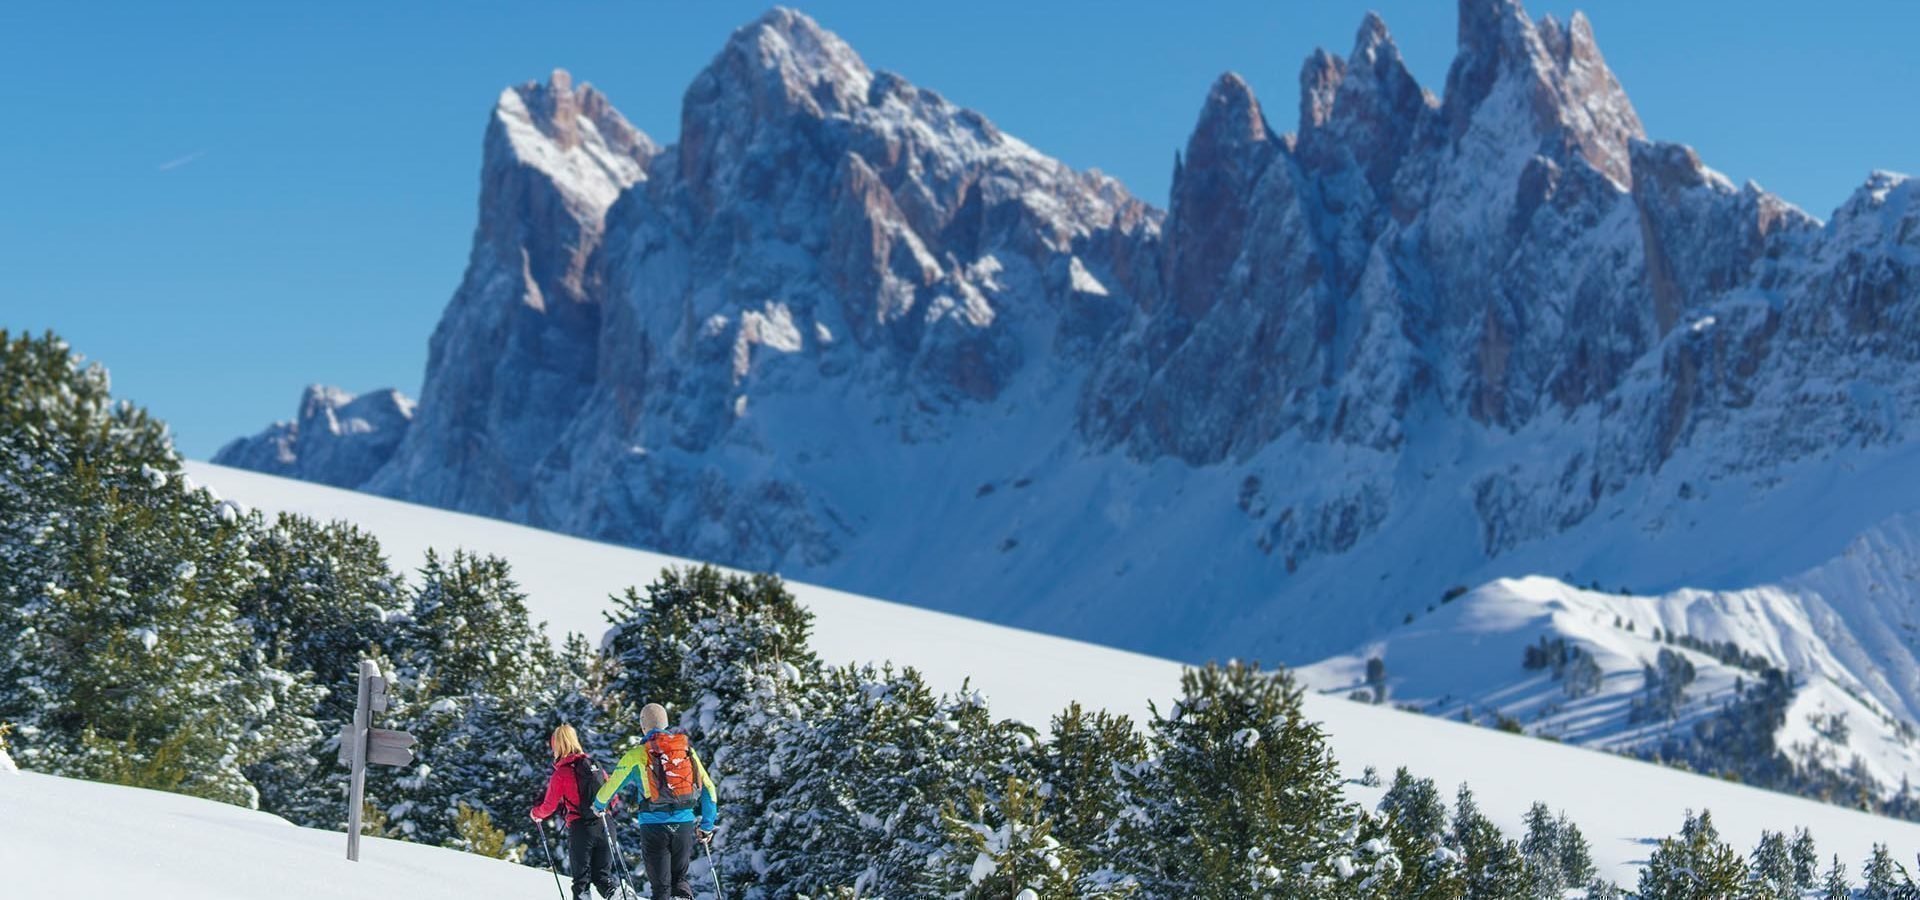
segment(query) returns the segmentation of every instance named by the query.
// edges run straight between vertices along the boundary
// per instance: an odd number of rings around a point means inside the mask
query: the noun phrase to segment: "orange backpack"
[[[651,811],[675,811],[695,808],[698,804],[701,784],[686,733],[676,729],[657,733],[647,741],[649,771],[647,805]]]

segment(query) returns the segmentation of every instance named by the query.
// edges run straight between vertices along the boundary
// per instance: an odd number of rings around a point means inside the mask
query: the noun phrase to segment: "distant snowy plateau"
[[[1208,93],[1162,212],[1101,173],[1075,171],[901,76],[870,70],[844,42],[799,13],[777,9],[739,30],[686,91],[678,144],[660,147],[566,73],[502,92],[486,127],[478,223],[468,269],[433,336],[422,398],[311,388],[296,419],[224,447],[216,462],[742,567],[1186,661],[1234,656],[1303,665],[1310,684],[1451,715],[1493,713],[1563,740],[1645,752],[1778,668],[1794,693],[1774,740],[1796,758],[1870,773],[1887,793],[1920,769],[1920,442],[1905,430],[1920,406],[1920,184],[1877,172],[1824,223],[1753,184],[1736,186],[1682,145],[1649,141],[1584,18],[1531,20],[1513,0],[1460,0],[1458,54],[1438,97],[1413,80],[1381,19],[1366,18],[1347,57],[1317,51],[1301,70],[1301,121],[1286,135],[1273,130],[1245,81],[1223,75]],[[1647,725],[1655,674],[1686,664],[1685,693]]]

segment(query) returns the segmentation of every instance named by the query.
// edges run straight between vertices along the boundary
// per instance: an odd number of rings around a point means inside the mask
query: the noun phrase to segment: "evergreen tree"
[[[1594,879],[1596,872],[1591,856],[1589,844],[1577,826],[1562,812],[1557,823],[1561,871],[1567,885],[1589,884]]]
[[[1796,888],[1803,891],[1813,889],[1818,872],[1818,858],[1814,840],[1809,830],[1804,828],[1797,828],[1790,849],[1793,873],[1793,882]]]
[[[1463,784],[1456,794],[1455,815],[1451,840],[1459,849],[1466,887],[1465,896],[1474,900],[1491,900],[1529,896],[1529,878],[1519,844],[1503,837],[1497,826],[1480,811],[1471,790]]]
[[[1035,777],[1032,730],[1015,723],[994,721],[979,696],[966,691],[955,697],[936,696],[913,669],[836,668],[825,671],[797,701],[799,725],[790,729],[771,756],[770,765],[787,784],[743,834],[743,848],[756,859],[757,888],[772,896],[822,896],[840,887],[855,888],[864,896],[933,896],[952,889],[950,877],[956,859],[974,859],[954,843],[944,815],[954,797],[978,795],[987,808],[1004,808],[1003,794],[1011,778],[1030,785]]]
[[[525,841],[532,827],[524,815],[529,785],[541,784],[550,768],[545,729],[554,716],[544,705],[560,665],[543,629],[530,623],[524,600],[505,560],[456,552],[448,562],[429,551],[405,626],[397,636],[396,669],[387,670],[405,702],[387,713],[388,726],[412,732],[421,742],[412,768],[376,774],[368,791],[385,802],[392,827],[416,842],[462,847],[460,806],[471,807],[468,819],[484,812],[495,826],[506,830],[509,848]]]
[[[1379,813],[1386,818],[1393,852],[1404,867],[1393,894],[1411,900],[1455,900],[1465,896],[1466,886],[1460,852],[1448,844],[1447,808],[1432,779],[1413,777],[1405,767],[1400,767],[1378,806]]]
[[[607,694],[614,716],[629,722],[647,702],[658,702],[698,736],[712,722],[712,710],[729,708],[751,680],[734,670],[760,665],[805,667],[812,664],[806,642],[813,618],[774,575],[730,576],[711,566],[666,569],[642,591],[629,589],[615,601],[603,650],[613,660]],[[715,629],[732,631],[713,644],[726,658],[712,660],[713,665],[689,665],[688,652],[696,635],[708,640]],[[706,694],[715,705],[690,717],[681,716]]]
[[[773,575],[729,576],[709,567],[666,571],[642,592],[629,590],[616,604],[599,669],[602,727],[622,735],[616,742],[627,746],[641,736],[632,733],[639,706],[658,701],[676,714],[677,724],[688,729],[727,806],[717,839],[723,848],[739,851],[724,855],[730,870],[722,874],[744,892],[754,887],[771,834],[785,833],[764,812],[786,795],[804,764],[788,767],[780,756],[808,728],[811,714],[804,695],[816,689],[823,675],[806,642],[812,616]]]
[[[1864,881],[1861,895],[1864,900],[1896,900],[1901,897],[1902,877],[1885,844],[1875,844],[1863,872]]]
[[[1827,869],[1824,879],[1824,890],[1822,894],[1823,900],[1852,900],[1852,891],[1846,877],[1846,869],[1837,854],[1832,857],[1831,866]]]
[[[1128,716],[1086,710],[1076,702],[1052,719],[1051,739],[1042,745],[1037,761],[1041,778],[1039,792],[1054,823],[1053,834],[1067,847],[1089,854],[1094,861],[1108,859],[1112,838],[1126,804],[1120,788],[1120,773],[1144,762],[1147,754],[1146,740]],[[1094,871],[1087,874],[1089,890],[1112,885],[1121,880],[1119,875],[1091,861]]]
[[[1561,850],[1557,823],[1548,807],[1544,803],[1534,802],[1524,817],[1526,832],[1521,841],[1521,855],[1526,868],[1530,895],[1541,900],[1551,900],[1562,895],[1567,885],[1561,866]]]
[[[1751,896],[1757,900],[1790,900],[1798,895],[1798,889],[1794,883],[1794,865],[1789,847],[1783,833],[1762,830],[1761,837],[1750,857]]]
[[[356,700],[358,661],[381,654],[391,619],[403,611],[402,584],[389,568],[374,536],[346,523],[322,523],[289,513],[253,536],[250,554],[254,574],[237,601],[237,613],[252,627],[254,648],[275,667],[311,680],[318,688],[314,702],[304,711],[320,728],[319,740],[251,766],[246,775],[262,792],[261,807],[306,826],[343,827],[348,771],[336,762],[337,729],[351,720]]]
[[[1134,808],[1120,828],[1120,868],[1138,880],[1145,896],[1219,898],[1266,896],[1339,896],[1390,863],[1356,859],[1358,809],[1344,798],[1336,765],[1319,725],[1306,719],[1300,704],[1300,690],[1285,672],[1265,673],[1256,667],[1234,663],[1185,671],[1180,699],[1165,716],[1156,711],[1153,720],[1154,761],[1131,770],[1125,780]]]
[[[1046,815],[1043,801],[1025,783],[1016,778],[1007,782],[998,808],[989,805],[983,792],[970,791],[967,811],[948,810],[945,818],[950,840],[955,849],[948,877],[951,890],[970,900],[987,900],[1030,895],[1037,900],[1076,900],[1083,897],[1120,896],[1127,892],[1088,888],[1081,879],[1082,855],[1053,837],[1054,820]]]
[[[111,402],[105,371],[83,364],[56,338],[11,337],[0,331],[0,574],[0,631],[11,638],[0,652],[0,719],[16,725],[14,744],[20,766],[76,776],[179,791],[249,806],[259,800],[244,771],[251,765],[312,741],[318,728],[302,714],[312,703],[311,689],[256,654],[247,628],[235,615],[235,600],[250,571],[249,535],[259,522],[183,479],[163,426],[129,404]]]
[[[1643,900],[1702,900],[1740,897],[1747,888],[1748,874],[1744,860],[1732,847],[1722,842],[1708,812],[1703,811],[1697,818],[1690,813],[1679,835],[1662,839],[1640,875],[1638,895]]]

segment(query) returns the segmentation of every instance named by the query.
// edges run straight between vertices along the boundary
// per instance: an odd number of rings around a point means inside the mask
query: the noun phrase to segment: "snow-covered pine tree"
[[[1852,900],[1852,891],[1847,879],[1846,868],[1839,856],[1835,854],[1829,867],[1826,871],[1823,880],[1822,900]]]
[[[545,728],[554,717],[544,704],[560,666],[542,628],[530,623],[524,600],[505,560],[457,552],[447,561],[429,551],[406,623],[397,636],[395,691],[407,695],[404,711],[387,716],[388,726],[412,732],[421,742],[411,769],[378,773],[368,792],[384,803],[391,828],[417,842],[460,846],[460,806],[487,813],[493,824],[507,831],[510,857],[522,849],[532,829],[523,812],[531,795],[544,781],[550,765]]]
[[[998,806],[991,805],[978,789],[969,792],[966,808],[949,808],[944,815],[949,840],[954,846],[948,877],[950,886],[968,900],[994,900],[1031,894],[1034,900],[1077,900],[1081,898],[1127,896],[1131,890],[1090,888],[1081,877],[1082,854],[1053,837],[1054,820],[1047,815],[1043,801],[1026,783],[1014,777],[1007,781]]]
[[[1796,828],[1790,847],[1794,886],[1803,891],[1812,889],[1815,885],[1819,873],[1817,852],[1815,842],[1808,828]]]
[[[1640,873],[1637,895],[1642,900],[1701,900],[1705,898],[1742,897],[1749,886],[1746,862],[1735,849],[1721,840],[1708,811],[1702,811],[1698,817],[1689,813],[1679,835],[1663,838]]]
[[[1551,810],[1544,803],[1534,802],[1523,818],[1526,831],[1521,841],[1521,856],[1526,869],[1530,895],[1538,900],[1554,900],[1563,894],[1568,884],[1561,869],[1559,831]]]
[[[1596,869],[1592,861],[1589,843],[1575,823],[1562,810],[1557,822],[1561,871],[1566,884],[1574,886],[1591,884],[1596,874]]]
[[[1787,840],[1782,833],[1763,830],[1760,838],[1750,856],[1749,873],[1751,881],[1750,894],[1754,900],[1792,900],[1798,896],[1798,889],[1794,883],[1793,861]]]
[[[1124,810],[1125,799],[1120,790],[1119,773],[1140,764],[1147,756],[1146,740],[1130,718],[1100,710],[1088,711],[1076,702],[1052,719],[1051,738],[1042,745],[1038,760],[1041,780],[1038,791],[1054,824],[1053,833],[1064,845],[1086,853],[1092,870],[1086,873],[1088,891],[1112,886],[1120,882],[1120,875],[1092,861],[1108,859],[1113,831]]]
[[[1481,812],[1469,787],[1463,783],[1457,792],[1451,841],[1461,855],[1466,887],[1465,897],[1471,900],[1505,900],[1509,898],[1528,896],[1530,882],[1519,844],[1504,837],[1496,825]]]
[[[1389,822],[1389,839],[1404,870],[1392,896],[1416,900],[1457,900],[1465,895],[1466,887],[1460,851],[1448,844],[1446,803],[1431,779],[1413,777],[1406,767],[1400,767],[1377,809]]]
[[[607,617],[611,627],[601,649],[613,660],[608,683],[609,702],[618,720],[630,720],[647,702],[659,702],[679,722],[701,696],[709,694],[723,707],[735,701],[751,679],[739,679],[736,669],[785,664],[802,667],[811,663],[806,644],[812,618],[775,575],[731,576],[711,566],[666,569],[642,591],[630,588],[616,600]],[[711,657],[701,665],[689,665],[687,658],[695,632],[703,632]],[[695,717],[684,720],[696,732],[710,721]],[[709,633],[717,630],[729,632],[717,637]]]
[[[1009,778],[1031,783],[1035,774],[1032,730],[1013,722],[995,722],[978,695],[935,696],[913,669],[834,668],[825,671],[800,698],[801,724],[786,735],[769,763],[788,784],[743,831],[741,849],[755,858],[757,896],[824,896],[839,888],[856,888],[862,896],[939,896],[948,890],[955,859],[974,859],[950,839],[941,813],[953,799],[978,791],[990,807],[1000,806]]]
[[[250,767],[247,774],[262,792],[261,807],[301,824],[318,827],[343,827],[348,770],[336,762],[337,728],[351,720],[356,699],[358,661],[381,654],[391,627],[388,620],[403,611],[402,587],[372,535],[344,522],[321,523],[302,516],[285,514],[253,537],[251,585],[238,599],[238,613],[252,628],[255,646],[274,667],[310,678],[321,690],[307,714],[321,726],[321,740]]]
[[[248,579],[250,534],[259,521],[185,482],[163,426],[132,405],[111,401],[105,371],[82,363],[57,337],[11,337],[0,331],[0,581],[0,632],[14,636],[0,661],[0,720],[15,722],[18,763],[28,768],[184,792],[252,806],[258,799],[243,770],[250,764],[311,740],[316,726],[300,714],[311,705],[311,690],[254,653],[249,629],[235,617],[234,601]]]
[[[1240,898],[1272,895],[1319,898],[1355,895],[1390,855],[1383,840],[1364,856],[1356,851],[1364,840],[1355,829],[1362,812],[1344,796],[1337,766],[1318,724],[1305,718],[1300,690],[1284,671],[1263,672],[1256,666],[1232,663],[1185,671],[1180,698],[1167,714],[1153,713],[1153,759],[1127,773],[1130,811],[1121,823],[1116,863],[1151,897]]]
[[[1875,844],[1863,870],[1862,900],[1901,900],[1903,886],[1911,883],[1892,858],[1887,846],[1883,844]]]

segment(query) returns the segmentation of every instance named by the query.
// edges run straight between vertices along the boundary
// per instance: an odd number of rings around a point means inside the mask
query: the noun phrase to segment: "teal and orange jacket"
[[[597,793],[593,806],[596,812],[603,812],[614,797],[630,781],[634,782],[642,802],[636,818],[639,824],[678,824],[695,822],[696,809],[654,811],[645,809],[645,800],[651,793],[647,743],[663,731],[656,730],[648,733],[639,744],[624,754]],[[712,831],[717,824],[717,790],[697,752],[688,750],[700,784],[698,815],[701,830]]]

